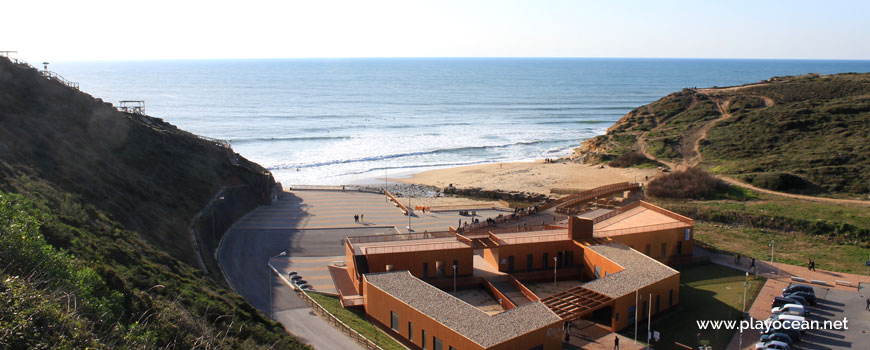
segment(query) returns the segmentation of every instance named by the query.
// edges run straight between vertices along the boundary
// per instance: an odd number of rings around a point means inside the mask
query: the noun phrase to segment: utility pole
[[[411,225],[411,213],[410,209],[411,203],[411,196],[409,192],[408,197],[407,215],[408,217],[408,227],[407,227],[409,234],[412,230]]]
[[[556,286],[557,282],[557,269],[558,257],[556,256],[553,257],[554,261],[554,286]]]
[[[456,282],[457,270],[457,266],[455,263],[453,266],[453,272],[454,287],[453,289],[454,295],[455,297],[457,291]]]
[[[636,290],[635,311],[635,320],[634,339],[634,343],[637,344],[637,338],[638,318],[638,308],[637,308],[639,300],[639,289]]]
[[[267,261],[267,277],[269,293],[269,310],[270,318],[274,319],[274,315],[272,299],[272,273],[271,268],[272,270],[271,260],[275,258],[280,256],[282,257],[287,255],[287,251],[283,251],[277,255],[270,257]]]

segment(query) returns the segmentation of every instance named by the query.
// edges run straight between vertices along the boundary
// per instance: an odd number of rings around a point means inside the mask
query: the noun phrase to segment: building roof
[[[490,315],[479,309],[413,276],[407,271],[373,273],[364,275],[368,283],[399,300],[483,347],[490,347],[562,320],[540,301],[532,302],[498,314]]]
[[[591,245],[588,248],[623,267],[624,270],[581,284],[585,288],[613,298],[617,298],[634,292],[639,289],[679,273],[679,272],[658,261],[647,256],[629,247],[619,243]]]
[[[690,227],[692,224],[692,220],[670,212],[650,204],[641,201],[603,215],[600,215],[594,219],[593,233],[594,237],[606,237],[620,235],[646,232],[677,228]]]
[[[469,241],[464,242],[458,239],[456,234],[449,232],[424,232],[422,233],[396,234],[382,235],[356,236],[347,237],[346,241],[353,249],[354,255],[362,255],[392,253],[424,251],[437,250],[467,248],[473,248]]]
[[[571,239],[567,229],[557,229],[555,230],[550,230],[503,233],[493,234],[498,240],[497,244],[515,244],[534,243],[545,242],[566,241],[570,241]]]

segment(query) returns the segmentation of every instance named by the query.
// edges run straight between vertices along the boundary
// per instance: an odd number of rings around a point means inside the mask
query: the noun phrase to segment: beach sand
[[[589,189],[604,185],[620,182],[645,181],[647,176],[651,179],[661,172],[656,169],[619,168],[606,167],[602,169],[597,166],[575,163],[547,163],[540,160],[533,162],[517,162],[484,164],[431,170],[415,174],[408,178],[389,179],[398,182],[434,186],[442,188],[452,184],[457,188],[477,187],[488,190],[500,190],[543,194],[550,195],[551,188],[560,188]]]

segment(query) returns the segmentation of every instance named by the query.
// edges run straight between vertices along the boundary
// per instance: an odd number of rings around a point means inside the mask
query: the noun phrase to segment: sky
[[[503,0],[499,1],[451,0],[427,1],[332,0],[284,1],[249,0],[243,1],[156,0],[140,1],[40,0],[37,5],[27,1],[6,1],[2,7],[4,14],[0,26],[0,50],[17,50],[18,57],[31,62],[184,59],[367,57],[572,57],[870,59],[870,1],[645,1],[623,0],[593,1]]]

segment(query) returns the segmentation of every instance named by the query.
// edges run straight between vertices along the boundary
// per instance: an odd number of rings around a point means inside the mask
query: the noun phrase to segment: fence
[[[570,195],[545,204],[541,208],[541,210],[547,209],[553,207],[557,207],[557,212],[562,208],[568,208],[595,198],[605,196],[616,192],[620,192],[630,190],[635,190],[640,188],[640,184],[634,183],[624,182],[602,186],[576,194]]]
[[[355,186],[339,185],[335,186],[319,185],[289,185],[287,188],[290,190],[310,190],[329,191],[360,192],[380,194],[384,193],[382,188],[366,186]]]
[[[357,243],[385,242],[394,241],[414,240],[438,238],[446,238],[455,237],[455,233],[448,231],[438,231],[436,232],[426,232],[418,233],[396,234],[375,235],[363,236],[357,236],[347,237],[347,241],[352,244]]]
[[[300,289],[296,289],[297,293],[303,301],[305,301],[312,309],[315,313],[322,317],[334,327],[338,329],[348,336],[362,345],[367,349],[374,350],[372,349],[383,350],[383,349],[375,343],[353,329],[327,310],[315,300],[309,296],[307,292]]]
[[[628,234],[648,232],[676,228],[687,228],[692,226],[692,224],[684,222],[673,222],[671,223],[648,225],[628,228],[620,229],[608,230],[594,231],[594,237],[608,237]]]
[[[470,204],[468,205],[452,205],[436,206],[432,206],[426,207],[428,211],[436,212],[443,211],[478,210],[493,210],[498,209],[502,210],[504,209],[492,204]]]
[[[453,241],[433,243],[425,243],[409,244],[384,246],[364,247],[365,255],[374,254],[400,253],[405,252],[425,251],[451,249],[471,248],[473,243],[458,240],[457,241]]]
[[[498,242],[500,245],[507,244],[518,244],[529,243],[548,242],[564,240],[569,240],[570,236],[565,232],[561,232],[559,233],[532,236],[512,237],[501,238]]]
[[[45,78],[59,82],[69,87],[74,89],[79,90],[79,83],[75,82],[68,81],[58,74],[54,72],[46,70],[41,70],[40,72],[44,78]]]

